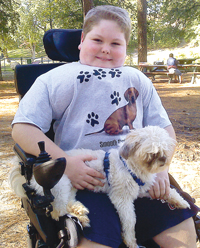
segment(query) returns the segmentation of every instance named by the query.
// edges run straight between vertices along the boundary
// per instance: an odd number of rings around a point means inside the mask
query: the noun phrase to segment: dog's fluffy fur
[[[148,196],[148,191],[150,187],[154,182],[157,173],[163,171],[168,167],[170,162],[167,155],[171,150],[175,144],[175,142],[168,134],[166,130],[158,127],[149,126],[144,128],[131,131],[127,136],[123,145],[119,150],[111,148],[109,157],[110,165],[108,179],[103,179],[104,187],[97,186],[94,192],[103,192],[107,193],[111,201],[114,205],[119,215],[122,227],[122,234],[124,241],[128,247],[133,248],[137,247],[135,235],[135,227],[136,219],[133,202],[136,198],[141,197]],[[72,187],[70,182],[66,175],[64,175],[55,187],[51,191],[55,198],[53,206],[52,218],[57,219],[67,213],[78,217],[84,227],[89,225],[89,220],[87,216],[89,210],[79,202],[75,200],[76,193],[76,189]],[[85,149],[79,149],[77,150],[72,150],[67,152],[68,155],[73,156],[84,154],[92,155],[98,159],[85,163],[89,166],[105,174],[103,163],[105,152],[101,150],[94,151]],[[178,208],[190,208],[189,204],[177,193],[175,189],[170,189],[170,196],[167,202],[174,205]],[[43,195],[43,188],[37,184],[33,177],[31,180],[31,187],[36,188],[37,193]],[[140,187],[135,180],[131,176],[130,171],[136,175],[145,185]],[[127,164],[128,169],[127,169],[123,162]],[[119,157],[122,156],[124,161]],[[15,180],[16,178],[16,171],[15,173]]]

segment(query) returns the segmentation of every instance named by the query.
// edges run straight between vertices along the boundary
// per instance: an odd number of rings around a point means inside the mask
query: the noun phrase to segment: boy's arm
[[[90,156],[81,156],[73,157],[69,156],[60,148],[52,141],[36,126],[24,123],[18,123],[13,125],[12,136],[15,142],[19,144],[24,151],[30,154],[37,156],[40,152],[38,145],[38,141],[45,141],[45,149],[51,156],[54,159],[61,157],[65,157],[67,162],[65,173],[71,181],[73,186],[78,189],[82,189],[86,188],[93,191],[95,185],[96,186],[98,185],[103,186],[102,182],[96,178],[105,178],[102,174],[95,170],[87,166],[84,162],[89,161],[95,159],[94,157]]]
[[[150,196],[154,199],[162,199],[166,200],[169,197],[170,185],[168,173],[168,169],[162,172],[158,173],[154,184],[149,191]],[[174,140],[176,140],[176,137],[174,129],[172,125],[165,127],[165,129]],[[175,149],[176,144],[173,148],[168,155],[169,161],[171,162]]]

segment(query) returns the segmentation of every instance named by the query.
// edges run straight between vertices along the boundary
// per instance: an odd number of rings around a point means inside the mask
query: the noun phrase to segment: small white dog
[[[123,145],[119,150],[115,149],[111,149],[108,154],[101,150],[94,151],[85,149],[80,149],[67,151],[67,155],[74,156],[85,154],[92,155],[98,159],[86,162],[87,165],[106,175],[106,179],[102,180],[104,187],[97,186],[94,192],[103,192],[107,193],[111,201],[114,205],[119,215],[122,227],[122,234],[124,241],[128,247],[133,248],[137,247],[135,235],[135,227],[136,219],[134,207],[134,200],[140,197],[149,197],[148,191],[150,187],[154,182],[157,173],[163,171],[168,167],[170,162],[167,155],[172,149],[176,142],[168,135],[167,131],[156,126],[149,126],[144,128],[131,131],[127,136]],[[83,226],[89,226],[88,209],[82,204],[75,199],[76,195],[76,189],[72,187],[70,181],[65,174],[51,191],[55,198],[54,202],[52,203],[53,207],[52,218],[57,219],[61,216],[68,214],[74,215],[79,219]],[[170,196],[167,202],[174,205],[178,208],[190,208],[189,204],[179,195],[175,189],[170,189]],[[39,186],[33,177],[31,180],[31,186],[36,190],[38,194],[43,195],[43,188]],[[13,181],[15,181],[12,186],[14,189],[18,180],[13,180],[11,176],[11,185]]]

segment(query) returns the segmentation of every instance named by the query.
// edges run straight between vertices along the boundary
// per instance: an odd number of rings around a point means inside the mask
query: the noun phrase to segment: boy
[[[67,162],[66,173],[75,188],[79,189],[77,197],[90,211],[89,215],[91,227],[84,230],[84,235],[78,247],[111,247],[118,248],[122,242],[119,218],[113,206],[110,202],[106,194],[93,193],[94,186],[102,185],[99,179],[104,177],[102,174],[86,166],[84,161],[96,159],[90,156],[68,157],[64,151],[76,148],[103,149],[107,151],[111,146],[117,148],[123,141],[131,126],[137,128],[149,125],[158,125],[168,131],[175,140],[175,134],[172,126],[151,81],[135,68],[123,67],[126,55],[126,50],[129,39],[131,26],[129,17],[126,11],[120,8],[112,6],[99,6],[89,11],[85,19],[80,46],[80,61],[61,66],[39,77],[30,90],[21,101],[13,123],[13,139],[27,152],[37,156],[39,152],[37,142],[44,139],[47,152],[54,158],[66,157]],[[196,212],[189,210],[177,210],[171,211],[168,206],[160,201],[143,198],[136,201],[136,213],[137,217],[136,234],[138,242],[142,243],[152,238],[162,247],[180,247],[180,241],[183,247],[196,248],[196,237],[192,217]],[[132,124],[128,127],[120,126],[119,123],[108,122],[109,116],[119,108],[125,106],[129,100],[133,106],[132,117]],[[167,172],[157,174],[157,180],[150,191],[151,199],[167,199],[169,192],[169,181]],[[49,129],[52,118],[56,120],[54,125],[55,135],[55,143],[48,139],[44,134]],[[127,116],[128,112],[123,114]],[[172,157],[173,153],[168,155]]]

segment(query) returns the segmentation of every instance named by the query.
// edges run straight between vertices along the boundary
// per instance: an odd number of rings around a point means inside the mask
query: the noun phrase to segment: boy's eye
[[[101,40],[99,39],[92,39],[96,42],[101,42]]]
[[[112,45],[117,46],[121,45],[119,44],[121,43],[113,42]]]

